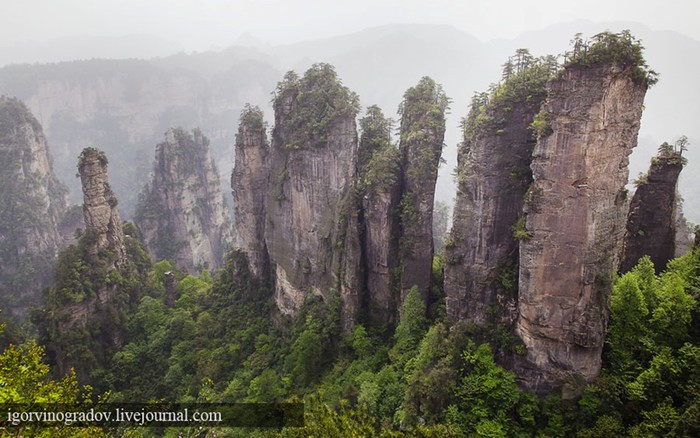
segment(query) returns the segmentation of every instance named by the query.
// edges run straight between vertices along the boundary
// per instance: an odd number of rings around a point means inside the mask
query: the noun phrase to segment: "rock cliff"
[[[386,119],[377,106],[368,107],[367,115],[360,120],[361,133],[359,151],[360,208],[361,234],[364,273],[365,277],[363,304],[369,322],[380,325],[393,325],[396,321],[400,301],[397,269],[399,261],[399,217],[398,210],[401,197],[401,187],[400,156],[398,148],[391,142],[391,121]]]
[[[608,315],[608,306],[618,248],[624,229],[628,155],[636,145],[644,95],[653,77],[645,70],[639,45],[618,35],[604,34],[587,50],[574,56],[557,78],[548,83],[548,97],[544,108],[551,133],[539,139],[533,153],[532,169],[534,182],[529,190],[526,205],[526,228],[520,244],[519,288],[519,314],[516,330],[527,348],[527,355],[515,371],[527,387],[539,393],[545,393],[563,385],[567,397],[580,391],[583,383],[594,379],[599,373]]]
[[[189,134],[181,129],[169,129],[165,136],[165,141],[156,146],[152,180],[142,191],[134,219],[154,260],[168,259],[193,274],[204,268],[217,269],[222,265],[225,251],[232,242],[232,225],[220,186],[219,176],[209,153],[208,140],[198,129]]]
[[[85,226],[85,235],[88,241],[87,252],[94,257],[100,255],[109,254],[108,263],[111,268],[120,266],[125,257],[124,236],[117,206],[118,202],[109,185],[107,171],[108,161],[105,153],[94,148],[85,148],[79,158],[78,169],[82,187],[84,200],[83,207],[83,214]]]
[[[386,327],[394,325],[402,299],[401,291],[418,284],[426,301],[430,288],[432,260],[432,220],[435,183],[442,149],[448,100],[439,85],[429,78],[423,78],[417,86],[407,90],[402,106],[401,144],[398,148],[391,140],[391,123],[377,106],[370,106],[361,121],[362,134],[359,144],[355,118],[359,109],[358,97],[340,83],[331,65],[315,64],[300,78],[290,71],[278,85],[274,98],[275,123],[268,153],[261,111],[250,108],[243,112],[236,149],[236,166],[231,180],[236,200],[236,224],[240,237],[239,245],[248,256],[254,271],[263,272],[269,264],[277,308],[282,315],[294,316],[308,295],[321,295],[328,304],[335,294],[341,298],[341,328],[348,332],[356,321]],[[266,183],[265,208],[259,206]],[[263,241],[260,225],[265,225]]]
[[[50,283],[56,256],[63,243],[61,228],[62,218],[66,209],[66,190],[54,175],[45,137],[41,126],[21,101],[2,96],[0,100],[0,307],[4,311],[2,317],[21,319],[25,316],[29,306],[38,302],[41,289]]]
[[[256,107],[246,107],[241,115],[239,128],[235,144],[235,163],[231,180],[231,185],[233,192],[234,217],[236,233],[238,240],[236,244],[242,248],[248,259],[251,273],[258,277],[266,277],[269,263],[266,244],[264,239],[266,216],[265,206],[269,175],[269,160],[270,148],[266,133],[266,126],[264,122],[262,111]]]
[[[637,188],[632,198],[629,209],[620,265],[620,271],[624,273],[630,271],[644,255],[649,255],[658,274],[664,270],[668,261],[676,256],[676,222],[679,215],[677,201],[678,197],[677,190],[678,179],[683,167],[683,157],[678,153],[670,150],[671,146],[665,143],[666,151],[653,158],[648,172],[637,181]]]
[[[530,168],[532,153],[536,138],[531,125],[546,96],[546,82],[549,76],[549,66],[544,63],[534,62],[509,77],[490,94],[483,93],[475,96],[468,116],[464,121],[464,138],[459,149],[457,174],[458,188],[454,210],[452,230],[446,246],[445,289],[447,313],[451,321],[482,325],[488,322],[513,323],[517,306],[518,249],[518,225],[523,223],[524,196],[532,180]]]
[[[401,168],[402,172],[401,183],[400,221],[401,235],[399,243],[402,301],[411,287],[417,286],[423,298],[427,301],[430,290],[430,284],[433,253],[432,230],[432,216],[437,175],[443,144],[445,129],[445,114],[449,101],[441,87],[428,77],[423,77],[416,86],[407,90],[400,108],[401,117],[400,138]]]
[[[275,118],[270,159],[269,188],[266,205],[267,215],[265,239],[272,266],[275,283],[275,302],[283,315],[294,315],[308,294],[327,295],[338,283],[338,272],[347,233],[339,224],[347,224],[351,197],[357,162],[357,136],[355,118],[359,108],[357,96],[340,83],[333,68],[326,64],[315,64],[300,78],[290,71],[278,86],[274,102]],[[346,307],[355,305],[347,302]]]

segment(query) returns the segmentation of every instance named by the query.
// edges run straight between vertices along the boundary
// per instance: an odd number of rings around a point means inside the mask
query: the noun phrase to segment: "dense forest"
[[[3,325],[3,351],[0,355],[0,403],[84,403],[97,407],[115,403],[247,403],[304,402],[304,426],[283,428],[173,428],[4,426],[2,436],[237,436],[279,437],[334,436],[504,437],[699,436],[700,427],[700,235],[685,254],[652,264],[655,254],[640,255],[630,267],[618,270],[618,261],[596,240],[594,248],[603,260],[585,261],[568,269],[598,269],[590,282],[603,329],[600,345],[576,339],[567,346],[598,353],[599,370],[593,378],[565,369],[545,386],[531,385],[533,343],[529,325],[509,310],[523,296],[523,254],[541,241],[536,216],[546,210],[546,148],[576,125],[557,119],[557,99],[570,92],[566,81],[587,84],[598,78],[639,91],[639,112],[644,91],[658,79],[643,60],[641,44],[627,32],[601,34],[586,42],[577,36],[562,65],[553,57],[536,58],[522,48],[504,63],[502,80],[474,97],[465,117],[456,178],[465,216],[438,245],[434,245],[433,202],[449,98],[434,80],[425,76],[404,94],[396,143],[393,123],[374,105],[361,115],[357,95],[343,85],[330,64],[315,64],[302,77],[290,71],[274,91],[275,123],[269,145],[261,109],[248,105],[240,115],[233,183],[237,231],[242,242],[229,249],[217,271],[176,265],[176,260],[153,257],[140,239],[140,226],[119,220],[118,203],[108,184],[108,157],[98,149],[86,148],[78,159],[78,172],[84,189],[84,225],[56,256],[54,279],[43,292],[43,303],[30,311],[31,326]],[[478,174],[488,165],[504,173],[493,194],[519,200],[510,212],[479,207],[485,215],[498,214],[496,240],[481,240],[502,249],[502,256],[483,260],[483,275],[464,295],[454,284],[477,274],[458,272],[465,254],[478,199],[468,191],[493,175]],[[683,141],[674,146],[664,143],[651,165],[686,166]],[[628,194],[623,186],[609,194],[616,221],[627,222]],[[294,219],[300,205],[309,205],[305,214],[318,221],[298,244]],[[624,113],[625,120],[609,125],[636,139],[639,119]],[[623,239],[624,227],[606,237],[620,247],[656,231],[634,232]],[[265,176],[263,194],[246,185],[256,164]],[[596,182],[581,178],[564,186],[591,199],[586,190]],[[154,206],[153,182],[143,192],[142,217]],[[176,131],[191,148],[201,147],[183,131]],[[487,154],[504,147],[510,161]],[[338,162],[350,145],[355,153],[348,162]],[[308,175],[329,181],[305,186]],[[652,171],[636,185],[653,184]],[[187,155],[182,163],[196,167],[198,161]],[[579,99],[593,102],[598,89]],[[566,222],[567,232],[576,233],[575,222]],[[673,195],[669,215],[678,208]],[[333,162],[322,154],[334,149]],[[312,202],[319,192],[324,204]]]

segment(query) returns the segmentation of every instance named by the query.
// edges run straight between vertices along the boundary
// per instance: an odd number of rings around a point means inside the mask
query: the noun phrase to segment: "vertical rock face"
[[[117,200],[112,191],[108,181],[107,168],[108,162],[104,153],[94,148],[85,148],[79,158],[78,168],[84,197],[83,212],[86,234],[90,242],[87,250],[92,256],[96,256],[104,251],[109,251],[114,255],[110,258],[112,267],[118,267],[125,258],[124,236],[117,206]]]
[[[460,321],[474,324],[485,324],[490,315],[513,322],[517,305],[518,242],[513,236],[522,215],[525,194],[531,182],[530,162],[534,145],[536,141],[530,126],[546,95],[546,80],[549,74],[547,67],[539,64],[528,67],[500,84],[492,96],[477,95],[472,102],[472,108],[465,122],[464,140],[459,149],[458,162],[458,191],[454,208],[453,225],[446,251],[445,286],[447,314],[454,323]]]
[[[391,121],[385,118],[377,106],[368,107],[367,115],[359,121],[362,132],[359,150],[360,188],[362,197],[360,207],[362,227],[361,233],[364,273],[366,278],[365,289],[364,306],[367,310],[367,319],[372,323],[380,325],[393,325],[396,321],[396,310],[400,301],[397,295],[398,279],[397,270],[399,259],[399,219],[398,210],[401,197],[400,186],[401,180],[399,151],[391,142]]]
[[[218,269],[222,264],[225,251],[232,242],[232,224],[224,202],[218,173],[209,155],[208,140],[198,129],[191,134],[179,129],[170,129],[166,134],[166,141],[157,145],[152,182],[143,190],[136,213],[135,219],[148,249],[155,259],[169,259],[175,261],[177,265],[193,273],[203,268]]]
[[[231,181],[231,186],[233,190],[235,227],[239,241],[238,245],[243,249],[249,261],[251,273],[261,278],[267,270],[268,258],[264,237],[266,218],[265,206],[269,174],[269,146],[266,135],[266,129],[262,112],[259,108],[248,107],[242,113],[235,145],[235,163]]]
[[[61,220],[66,208],[66,190],[54,175],[42,127],[21,101],[0,96],[0,306],[4,311],[3,316],[10,316],[19,319],[25,315],[28,306],[38,300],[41,289],[51,281],[53,264],[58,251],[63,242],[60,232]]]
[[[423,77],[416,86],[406,91],[400,110],[401,114],[400,139],[402,178],[401,184],[402,192],[400,208],[401,227],[400,250],[402,300],[412,286],[416,285],[426,301],[429,293],[433,252],[432,233],[432,214],[434,201],[435,185],[443,144],[445,128],[445,112],[448,106],[448,100],[440,86],[428,77]]]
[[[675,257],[676,247],[676,220],[678,215],[677,194],[677,186],[678,178],[683,167],[682,157],[676,155],[670,156],[658,156],[654,158],[644,181],[640,182],[630,204],[620,266],[620,272],[629,272],[644,255],[649,255],[657,273],[664,270],[668,261]]]
[[[331,66],[317,63],[300,78],[290,72],[279,85],[274,103],[275,117],[270,163],[269,188],[266,205],[267,211],[265,239],[274,275],[276,304],[282,314],[293,315],[308,294],[327,294],[338,282],[338,270],[346,236],[339,224],[347,224],[350,204],[348,197],[356,174],[357,138],[355,119],[358,109],[358,97],[341,84]]]
[[[545,392],[566,382],[591,381],[600,371],[602,349],[607,325],[607,310],[618,244],[624,230],[625,185],[628,177],[628,156],[636,145],[643,100],[648,83],[639,73],[641,68],[607,60],[603,53],[599,62],[570,63],[557,79],[548,84],[548,98],[545,108],[550,120],[551,134],[539,140],[533,154],[532,169],[534,182],[528,194],[526,231],[527,236],[520,244],[519,313],[516,330],[527,348],[527,357],[517,372],[527,387],[539,392]],[[598,54],[594,47],[588,52]]]

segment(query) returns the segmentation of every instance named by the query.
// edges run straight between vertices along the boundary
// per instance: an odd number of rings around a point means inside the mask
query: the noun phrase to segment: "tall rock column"
[[[618,247],[624,228],[628,156],[636,145],[643,100],[651,78],[641,64],[641,48],[627,35],[603,34],[586,52],[576,55],[559,76],[548,84],[548,99],[545,106],[551,134],[539,140],[533,154],[532,168],[534,181],[529,191],[526,207],[526,235],[520,244],[519,313],[516,330],[527,348],[527,357],[515,370],[527,388],[543,393],[564,385],[565,396],[582,389],[582,383],[591,381],[598,375],[601,365],[601,356],[607,325],[609,300]],[[630,49],[626,52],[620,50],[621,44]]]
[[[232,224],[220,186],[220,177],[209,153],[209,141],[197,128],[190,134],[178,128],[167,130],[164,141],[156,146],[152,180],[143,190],[136,210],[135,221],[141,231],[148,250],[155,259],[170,259],[189,272],[194,273],[203,268],[215,270],[222,266],[225,251],[232,242]]]
[[[677,186],[678,178],[683,167],[683,158],[680,153],[672,150],[672,146],[665,143],[661,148],[660,154],[652,159],[651,165],[647,173],[642,180],[638,181],[637,189],[631,201],[627,221],[620,267],[620,272],[627,272],[633,269],[641,257],[649,254],[657,273],[664,270],[668,261],[675,257],[676,249],[676,220],[678,215],[677,194]]]
[[[401,106],[400,145],[402,176],[402,196],[400,206],[401,231],[400,246],[401,279],[402,301],[410,288],[416,285],[426,301],[429,294],[433,252],[432,233],[432,215],[437,174],[443,145],[445,129],[445,115],[449,102],[441,87],[428,77],[423,77],[416,86],[406,90]]]
[[[108,161],[105,154],[97,149],[89,147],[84,149],[79,157],[78,168],[84,196],[83,212],[86,229],[86,235],[90,242],[89,251],[92,256],[96,256],[104,251],[110,251],[111,267],[118,267],[125,258],[124,236],[117,206],[117,200],[112,191],[108,181],[107,169]]]
[[[452,321],[483,325],[487,322],[514,322],[517,306],[518,250],[518,225],[522,224],[524,196],[532,180],[530,168],[533,147],[536,141],[531,125],[546,96],[546,82],[550,71],[547,65],[538,62],[509,77],[490,95],[483,93],[474,97],[471,110],[464,124],[464,139],[459,149],[457,174],[458,188],[453,216],[453,224],[446,250],[445,285],[447,314]],[[491,316],[497,320],[488,321]]]
[[[400,186],[401,182],[399,149],[391,142],[391,120],[385,118],[378,106],[371,106],[360,122],[361,132],[359,148],[359,179],[361,199],[359,209],[364,226],[360,227],[361,232],[363,272],[365,279],[365,287],[364,306],[367,310],[367,318],[369,322],[379,325],[393,325],[396,321],[399,305],[397,268],[399,262],[398,247],[399,219],[398,210],[401,197]]]
[[[231,180],[234,202],[234,215],[235,227],[240,246],[247,256],[251,271],[256,277],[263,277],[268,268],[268,257],[264,237],[266,218],[265,204],[269,175],[269,156],[270,150],[262,111],[257,107],[246,107],[242,113],[235,144],[235,162]]]
[[[344,252],[346,236],[345,227],[339,225],[348,224],[352,201],[351,193],[356,172],[357,154],[357,136],[355,118],[359,108],[357,95],[341,84],[333,68],[326,64],[315,64],[300,78],[290,71],[278,86],[274,103],[275,123],[272,140],[265,238],[275,282],[275,301],[280,312],[285,315],[294,315],[308,294],[315,294],[328,298],[339,282],[339,270],[343,263],[339,260]],[[359,291],[355,290],[352,296],[342,296],[346,316],[353,312],[359,299]]]

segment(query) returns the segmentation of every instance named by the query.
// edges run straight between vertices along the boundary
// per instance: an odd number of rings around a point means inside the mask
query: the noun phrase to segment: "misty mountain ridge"
[[[101,61],[94,60],[48,65],[10,66],[0,69],[0,93],[16,96],[26,102],[46,129],[50,147],[55,157],[57,174],[76,192],[73,163],[80,148],[112,136],[108,126],[117,124],[128,156],[113,159],[114,166],[139,169],[129,175],[130,186],[115,180],[114,187],[129,215],[134,204],[136,187],[146,181],[148,170],[144,165],[133,166],[130,162],[149,163],[153,148],[168,127],[179,125],[186,129],[198,127],[212,140],[212,155],[218,162],[223,176],[230,174],[233,161],[234,125],[245,102],[262,106],[267,120],[271,121],[270,94],[286,70],[302,71],[315,62],[327,62],[334,65],[345,85],[359,94],[363,106],[378,104],[390,118],[397,120],[396,110],[404,92],[418,78],[428,74],[443,86],[452,103],[447,125],[444,155],[446,165],[441,166],[436,195],[438,200],[452,201],[455,192],[452,173],[456,163],[456,147],[461,138],[458,126],[474,93],[484,91],[501,76],[501,65],[519,47],[529,48],[534,56],[562,53],[569,49],[567,44],[578,31],[588,37],[605,30],[629,29],[646,47],[645,56],[651,68],[660,73],[660,80],[647,95],[637,149],[631,157],[630,178],[646,170],[651,157],[662,142],[673,141],[682,134],[688,135],[691,143],[687,156],[691,167],[700,157],[696,144],[700,136],[694,121],[700,117],[700,105],[694,98],[700,92],[692,75],[700,63],[700,42],[674,31],[656,31],[637,23],[596,23],[580,20],[524,33],[511,40],[500,39],[483,42],[468,33],[447,25],[400,24],[373,27],[354,33],[322,39],[268,47],[255,41],[255,35],[221,51],[176,54],[152,59],[111,61],[96,71],[90,70]],[[73,82],[63,90],[68,95],[104,87],[90,112],[51,93],[46,82]],[[685,199],[686,214],[691,221],[700,222],[700,200],[694,197],[691,188],[698,185],[700,176],[687,171],[681,176],[680,191]],[[92,134],[70,132],[57,124],[67,116],[79,121],[85,129],[89,126]],[[70,81],[71,72],[57,73],[71,64],[83,83]],[[177,88],[178,97],[170,98],[163,93]],[[104,78],[119,86],[110,92]],[[148,80],[136,72],[142,69],[149,70]],[[153,93],[150,98],[138,98],[135,93]],[[52,110],[47,111],[47,101],[54,102]],[[99,113],[101,126],[96,126]],[[132,88],[125,92],[127,82]]]

